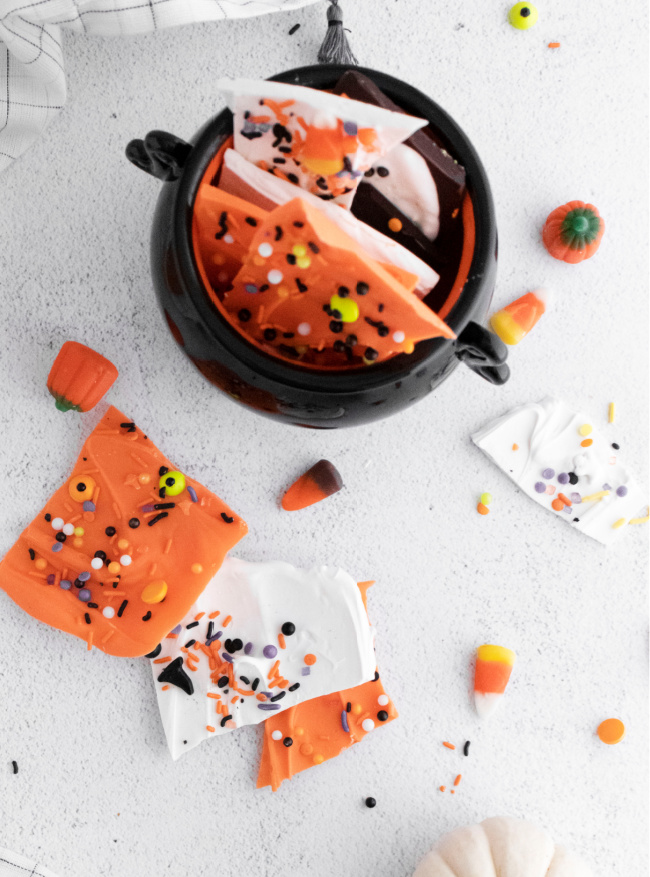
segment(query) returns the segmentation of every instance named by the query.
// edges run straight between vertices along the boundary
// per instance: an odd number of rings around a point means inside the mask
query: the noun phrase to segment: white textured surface
[[[57,347],[69,336],[90,343],[115,361],[122,373],[109,399],[135,417],[170,457],[223,496],[248,522],[251,531],[238,552],[247,559],[338,563],[360,579],[378,579],[368,599],[383,680],[401,718],[340,758],[287,782],[277,794],[253,789],[262,739],[255,729],[234,733],[173,763],[168,755],[147,663],[86,652],[83,644],[33,621],[0,594],[3,628],[0,673],[0,844],[37,858],[63,877],[158,877],[162,874],[406,877],[441,832],[499,813],[529,818],[587,858],[598,875],[629,877],[647,872],[647,528],[638,527],[615,547],[605,550],[536,508],[470,442],[469,433],[514,405],[554,392],[611,432],[641,483],[647,485],[647,12],[641,0],[620,7],[604,0],[540,1],[540,23],[530,32],[516,32],[504,22],[508,3],[347,0],[346,17],[360,61],[419,85],[455,116],[475,143],[492,181],[501,236],[496,304],[544,284],[557,292],[553,309],[511,356],[512,380],[495,389],[461,367],[432,396],[399,417],[349,432],[310,432],[277,425],[237,407],[205,384],[175,346],[155,309],[148,274],[148,227],[160,184],[128,165],[122,153],[127,141],[158,127],[188,138],[218,106],[211,84],[220,74],[263,76],[313,60],[323,34],[324,3],[284,16],[192,28],[122,41],[74,37],[65,41],[70,102],[43,140],[1,177],[0,463],[3,473],[0,550],[4,552],[70,467],[92,419],[59,415],[43,387]],[[569,199],[594,200],[608,222],[599,255],[579,267],[554,262],[540,246],[540,228],[549,210]],[[516,649],[518,662],[503,704],[490,722],[480,726],[470,699],[472,649],[487,640]],[[347,486],[335,497],[300,513],[279,512],[276,499],[284,486],[321,456],[335,461]],[[629,728],[623,744],[607,748],[593,735],[600,720],[618,714]],[[473,511],[480,492],[493,492],[492,513],[485,519]],[[436,790],[461,771],[464,777],[454,797]],[[617,401],[617,423],[605,425],[608,402]],[[374,811],[361,804],[367,794],[378,799]],[[445,738],[460,746],[454,753],[440,746]]]

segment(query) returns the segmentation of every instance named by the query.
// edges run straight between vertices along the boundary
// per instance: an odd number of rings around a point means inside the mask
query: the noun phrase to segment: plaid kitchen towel
[[[313,3],[317,0],[0,0],[0,171],[5,168],[34,142],[65,103],[66,89],[61,43],[61,28],[65,27],[73,32],[103,36],[133,35],[195,22],[254,16],[281,10],[291,10]]]
[[[57,877],[52,871],[37,863],[22,856],[4,849],[0,848],[0,877]]]

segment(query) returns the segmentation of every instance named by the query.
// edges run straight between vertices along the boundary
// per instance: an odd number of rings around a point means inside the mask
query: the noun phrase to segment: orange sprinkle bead
[[[624,738],[625,732],[625,726],[621,720],[615,718],[611,718],[602,722],[597,729],[598,736],[602,742],[611,745],[617,744]]]
[[[41,558],[38,558],[35,562],[35,568],[39,570],[43,570],[47,567],[47,563],[45,559]]]
[[[210,725],[206,725],[206,730],[210,732],[215,732],[215,728],[214,727]]]
[[[202,565],[198,563],[195,563],[191,565],[191,572],[194,574],[200,574],[203,570],[203,569]]]
[[[117,575],[121,570],[121,564],[116,561],[112,561],[108,566],[108,571],[113,575]]]
[[[309,653],[304,656],[304,663],[309,666],[310,666],[316,663],[317,659],[315,655],[311,653]]]
[[[142,485],[144,486],[150,483],[151,479],[151,475],[147,473],[141,473],[138,477],[138,482]]]
[[[561,499],[557,498],[553,500],[551,504],[553,509],[557,511],[562,511],[564,508],[564,504]]]
[[[439,788],[440,791],[443,792],[446,790],[446,786],[442,785]]]
[[[388,222],[388,226],[390,230],[396,233],[401,231],[403,227],[403,223],[399,218],[395,217],[396,218],[391,218]]]
[[[588,447],[592,445],[594,440],[590,439],[585,439],[580,443],[582,447]]]
[[[324,759],[324,756],[320,754],[316,754],[313,759],[313,763],[317,765],[323,763]]]
[[[484,516],[489,514],[490,512],[489,508],[481,502],[480,501],[477,505],[477,509],[478,513]]]

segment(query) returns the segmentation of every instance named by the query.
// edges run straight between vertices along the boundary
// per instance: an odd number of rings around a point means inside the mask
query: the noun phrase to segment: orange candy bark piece
[[[281,503],[283,509],[290,511],[303,509],[324,499],[339,491],[343,486],[343,482],[339,472],[330,461],[322,459],[302,475],[288,488],[283,497]]]
[[[206,183],[200,185],[195,201],[193,215],[193,239],[199,250],[209,280],[214,290],[220,293],[230,287],[246,256],[257,227],[262,224],[269,212],[238,197]]]
[[[240,329],[258,342],[292,348],[310,347],[320,350],[355,336],[354,353],[361,353],[370,361],[381,360],[399,352],[412,352],[415,342],[426,338],[455,336],[451,329],[412,293],[419,278],[404,271],[388,270],[370,257],[346,234],[317,209],[299,197],[272,211],[254,235],[247,258],[224,302],[227,311],[240,321]]]
[[[159,478],[176,468],[132,422],[112,406],[86,441],[70,478],[57,490],[0,563],[0,585],[14,601],[35,618],[78,637],[105,652],[121,656],[139,656],[151,651],[188,611],[221,564],[226,553],[248,532],[245,522],[198,482],[185,475],[186,487],[178,496],[159,497]],[[152,582],[167,585],[163,602],[149,602]],[[106,555],[98,565],[96,551]],[[164,510],[152,507],[174,503]]]

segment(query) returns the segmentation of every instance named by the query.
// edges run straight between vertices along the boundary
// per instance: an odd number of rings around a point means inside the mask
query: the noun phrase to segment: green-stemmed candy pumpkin
[[[596,207],[581,201],[571,201],[553,210],[548,217],[543,228],[543,242],[550,255],[557,259],[570,263],[578,263],[592,257],[598,249],[605,229],[605,224]]]
[[[89,347],[74,341],[66,341],[61,348],[53,364],[47,379],[47,388],[55,400],[57,409],[63,412],[73,410],[84,412],[93,408],[110,388],[118,376],[118,370],[109,360]]]

